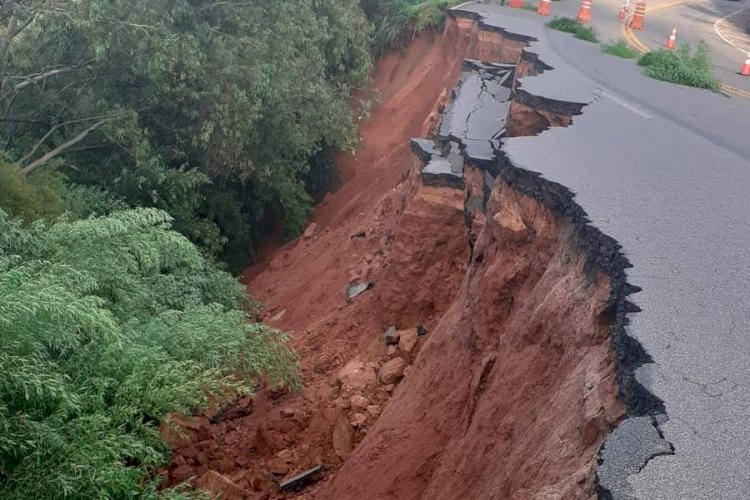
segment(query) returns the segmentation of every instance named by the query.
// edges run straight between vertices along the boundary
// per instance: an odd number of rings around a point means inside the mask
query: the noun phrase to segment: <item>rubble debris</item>
[[[341,385],[354,389],[362,389],[376,384],[376,375],[373,367],[357,360],[353,360],[346,364],[338,373],[337,380]]]
[[[323,466],[319,465],[287,480],[279,484],[279,490],[284,491],[298,491],[309,485],[322,479],[325,471]]]
[[[398,347],[400,350],[410,354],[416,346],[418,341],[418,332],[416,328],[413,328],[400,332],[400,338]]]
[[[314,222],[313,221],[306,229],[303,234],[303,238],[305,239],[309,239],[313,237],[316,233],[318,229],[318,224]]]
[[[344,459],[350,454],[354,447],[354,430],[342,411],[333,427],[332,436],[332,442],[335,453],[342,459]]]
[[[400,338],[400,334],[396,331],[395,326],[391,326],[384,334],[384,338],[386,345],[398,345]]]
[[[244,491],[236,484],[227,477],[214,470],[209,470],[204,474],[195,482],[195,486],[200,489],[207,491],[223,499],[228,500],[240,499],[244,497]]]
[[[395,357],[382,365],[379,372],[379,380],[385,385],[395,384],[403,378],[404,371],[408,365],[406,361],[400,357]]]
[[[346,293],[347,297],[347,301],[351,302],[355,298],[363,293],[372,287],[372,284],[369,282],[352,282],[347,285]]]

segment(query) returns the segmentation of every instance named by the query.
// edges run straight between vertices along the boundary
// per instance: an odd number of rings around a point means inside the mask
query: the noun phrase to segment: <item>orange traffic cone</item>
[[[551,0],[541,0],[539,4],[537,12],[539,15],[546,16],[550,16],[551,14]]]
[[[665,45],[665,47],[669,50],[674,50],[676,47],[676,28],[673,28],[673,29]]]
[[[749,51],[747,58],[741,68],[739,73],[744,76],[750,76],[750,53]]]
[[[577,15],[577,20],[583,23],[590,22],[591,18],[591,14],[592,0],[582,0],[582,2]]]
[[[524,4],[524,0],[510,0],[509,5],[512,8],[523,8]]]
[[[645,0],[638,0],[635,9],[633,17],[630,22],[629,27],[636,30],[642,30],[644,23],[646,4]]]

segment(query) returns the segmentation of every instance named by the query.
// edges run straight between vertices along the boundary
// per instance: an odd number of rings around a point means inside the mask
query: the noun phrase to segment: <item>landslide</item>
[[[299,393],[261,389],[255,396],[188,423],[186,439],[173,439],[174,457],[169,481],[172,485],[195,475],[199,486],[232,498],[282,497],[268,476],[281,480],[320,464],[327,468],[325,479],[300,494],[311,498],[588,498],[594,496],[594,461],[600,443],[624,411],[616,396],[615,363],[609,342],[612,285],[607,274],[593,266],[581,245],[576,223],[499,179],[489,183],[480,168],[466,167],[463,188],[424,185],[419,174],[423,163],[410,152],[409,139],[432,135],[459,76],[463,59],[520,64],[517,76],[534,72],[522,59],[524,40],[480,28],[471,18],[450,18],[443,33],[425,32],[416,37],[404,53],[389,53],[377,67],[372,83],[383,99],[362,127],[363,146],[355,155],[338,157],[344,185],[324,199],[304,237],[269,251],[263,261],[245,271],[244,280],[264,305],[264,322],[288,332],[300,357],[304,389]],[[514,135],[533,135],[549,126],[569,126],[571,120],[525,103],[512,104],[507,129]],[[392,326],[402,338],[394,347],[385,344],[383,333]],[[359,283],[369,288],[354,298],[347,296],[347,285]]]

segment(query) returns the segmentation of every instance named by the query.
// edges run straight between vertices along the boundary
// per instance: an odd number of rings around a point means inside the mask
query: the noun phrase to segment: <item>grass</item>
[[[551,29],[571,33],[577,38],[586,41],[594,43],[598,43],[598,39],[597,34],[593,27],[588,27],[574,19],[566,17],[556,17],[547,24]]]
[[[620,39],[616,42],[612,42],[607,44],[602,44],[601,48],[604,53],[626,59],[634,59],[640,56],[641,53],[629,46],[625,40]]]
[[[713,74],[713,67],[708,48],[705,42],[701,42],[693,52],[688,44],[683,45],[673,52],[663,49],[645,54],[639,59],[638,64],[645,67],[645,74],[652,78],[660,80],[699,88],[714,89],[718,88],[719,82]]]
[[[538,8],[537,6],[532,4],[524,3],[522,7],[523,11],[524,10],[535,12],[539,9]]]

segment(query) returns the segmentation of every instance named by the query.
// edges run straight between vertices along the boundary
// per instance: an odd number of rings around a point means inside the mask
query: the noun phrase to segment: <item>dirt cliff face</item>
[[[441,319],[375,426],[319,498],[588,498],[594,496],[592,466],[602,435],[610,429],[624,411],[615,398],[614,367],[608,339],[608,323],[603,317],[610,291],[606,275],[587,276],[583,271],[584,261],[571,236],[572,228],[534,200],[515,192],[499,181],[493,189],[487,210],[488,216],[474,248],[474,257],[455,301]]]
[[[595,454],[602,439],[624,412],[617,395],[608,334],[612,319],[606,312],[611,290],[608,276],[592,268],[578,242],[575,224],[499,179],[490,182],[484,169],[465,164],[461,187],[424,185],[420,173],[424,163],[409,151],[410,138],[430,136],[438,127],[465,58],[519,65],[515,77],[535,72],[539,63],[522,58],[523,40],[480,29],[471,18],[448,19],[443,35],[428,32],[417,37],[404,54],[391,53],[382,60],[372,80],[383,99],[362,127],[364,147],[354,156],[339,156],[343,187],[326,198],[302,239],[266,249],[265,259],[244,274],[252,293],[264,303],[264,321],[289,333],[299,354],[304,386],[301,394],[260,389],[256,395],[186,424],[188,439],[173,440],[174,460],[169,472],[169,485],[196,476],[200,486],[228,498],[275,498],[291,496],[273,484],[321,464],[328,470],[323,479],[295,495],[320,499],[373,498],[587,498],[593,496]],[[540,108],[531,100],[511,104],[506,133],[532,136],[551,126],[569,126],[571,117]],[[367,289],[357,296],[346,296],[351,283]]]

